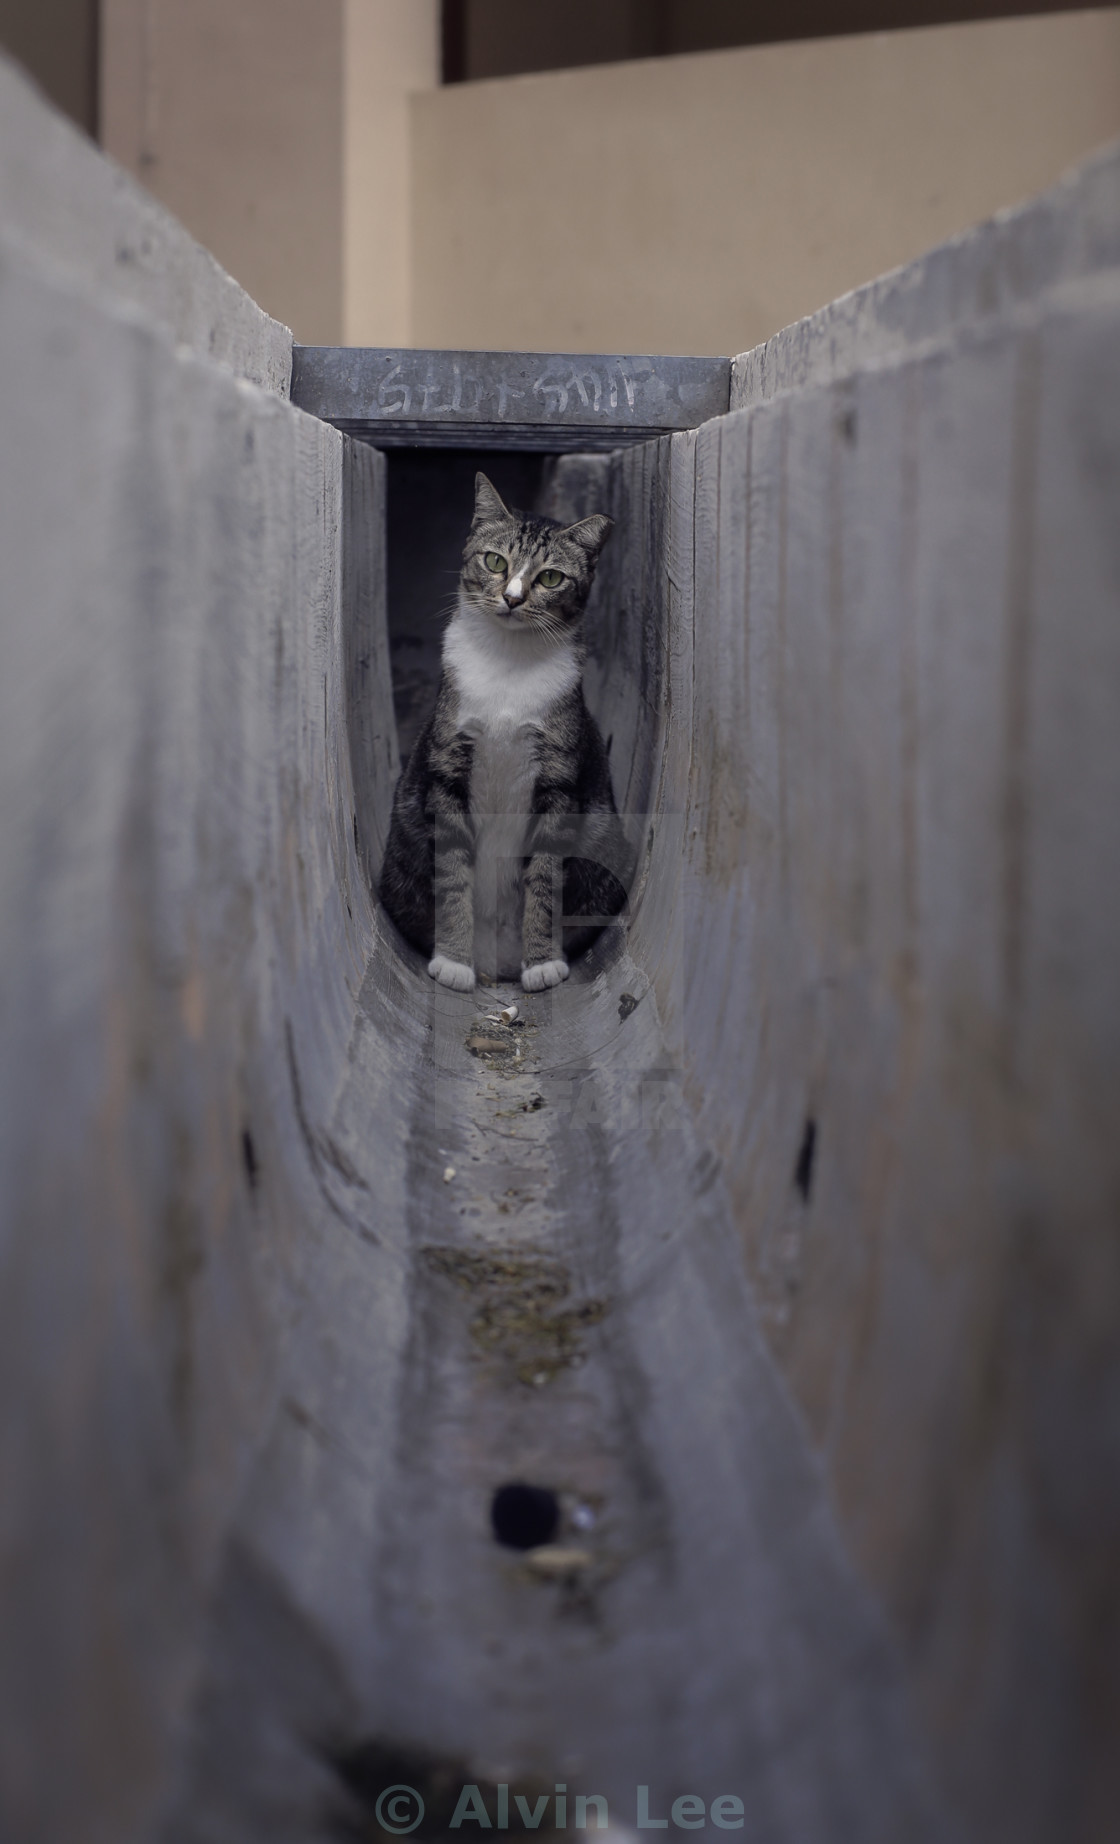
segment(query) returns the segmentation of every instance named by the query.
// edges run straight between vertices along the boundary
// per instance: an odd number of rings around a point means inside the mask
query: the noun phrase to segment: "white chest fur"
[[[550,707],[577,684],[580,676],[579,662],[571,645],[542,638],[525,629],[503,628],[490,618],[462,605],[444,635],[443,659],[459,694],[458,727],[477,735],[540,725]]]
[[[471,810],[476,822],[474,899],[475,917],[475,964],[479,973],[507,977],[520,972],[520,860],[524,855],[534,776],[536,734],[551,707],[578,683],[581,670],[573,648],[517,630],[506,631],[473,610],[461,608],[445,633],[443,658],[458,695],[457,727],[474,738],[471,780]]]

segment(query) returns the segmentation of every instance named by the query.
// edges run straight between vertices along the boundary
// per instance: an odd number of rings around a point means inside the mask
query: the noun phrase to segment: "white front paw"
[[[473,990],[475,986],[475,975],[472,967],[436,953],[429,963],[428,973],[441,984],[454,990],[463,991]]]
[[[565,959],[559,958],[523,967],[521,978],[523,988],[527,991],[539,991],[558,985],[569,977],[569,966]]]

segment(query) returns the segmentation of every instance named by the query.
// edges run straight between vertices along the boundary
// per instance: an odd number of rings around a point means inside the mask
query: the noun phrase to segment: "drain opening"
[[[557,1532],[560,1516],[560,1508],[556,1495],[549,1489],[513,1481],[495,1490],[491,1504],[491,1523],[495,1539],[504,1546],[519,1550],[528,1550],[551,1542]]]
[[[803,1200],[807,1203],[810,1197],[812,1185],[817,1136],[817,1125],[814,1117],[808,1117],[804,1125],[803,1134],[794,1172],[794,1183]]]
[[[251,1131],[246,1127],[241,1134],[241,1151],[246,1178],[251,1192],[256,1190],[259,1178],[259,1163]]]

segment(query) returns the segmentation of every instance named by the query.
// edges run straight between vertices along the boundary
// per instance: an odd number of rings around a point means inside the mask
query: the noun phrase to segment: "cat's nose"
[[[521,605],[525,599],[525,594],[522,577],[518,575],[510,581],[503,592],[503,598],[509,608],[513,609]]]

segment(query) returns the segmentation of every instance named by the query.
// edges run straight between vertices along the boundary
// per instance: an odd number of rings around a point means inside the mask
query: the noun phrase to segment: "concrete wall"
[[[227,4],[225,0],[198,0],[187,6],[170,0],[105,0],[102,31],[101,144],[187,226],[273,315],[294,328],[304,341],[339,342],[342,328],[343,120],[340,103],[343,44],[343,0],[267,0],[267,4]]]
[[[342,110],[345,125],[343,187],[343,343],[391,347],[410,343],[412,323],[412,182],[409,111],[409,94],[434,87],[438,77],[438,6],[429,0],[345,0]]]
[[[754,48],[463,85],[414,99],[415,253],[413,343],[466,348],[732,353],[756,344],[799,317],[974,222],[1054,182],[1065,167],[1120,132],[1120,15],[1116,10]]]
[[[628,540],[604,560],[594,694],[640,805],[654,787],[669,824],[662,862],[655,848],[630,942],[680,1054],[700,1141],[718,1164],[745,1247],[766,1333],[821,1452],[850,1553],[889,1611],[942,1785],[970,1837],[996,1842],[1110,1836],[1120,1804],[1113,1736],[1120,1716],[1116,1606],[1118,1398],[1120,998],[1113,947],[1120,933],[1120,567],[1115,510],[1120,479],[1120,156],[1114,152],[1046,198],[799,325],[737,363],[739,410],[688,437],[616,460],[611,508]],[[661,715],[652,753],[625,687],[637,680]]]
[[[405,97],[437,79],[437,0],[193,0],[104,0],[102,28],[101,143],[192,231],[269,311],[290,326],[303,343],[394,343],[405,340],[409,313],[409,160]]]
[[[302,1127],[336,1084],[372,936],[366,881],[358,867],[343,689],[342,590],[357,564],[343,552],[344,441],[285,402],[291,338],[241,294],[205,252],[5,66],[0,69],[0,339],[5,365],[0,484],[0,697],[2,1060],[0,1115],[0,1480],[0,1831],[23,1844],[78,1838],[101,1844],[152,1836],[169,1793],[200,1653],[203,1612],[244,1478],[275,1412],[283,1347],[299,1332],[307,1266],[332,1216]],[[359,471],[376,532],[380,468],[368,450]]]
[[[81,145],[71,128],[45,107],[34,87],[5,62],[0,68],[3,96],[0,202],[5,234],[66,272],[73,286],[86,288],[95,299],[108,298],[155,318],[175,342],[279,396],[288,395],[292,342],[289,330],[263,313],[206,250],[193,241],[128,174]]]
[[[198,0],[103,0],[101,51],[101,142],[302,342],[713,352],[741,350],[833,297],[1056,179],[1065,166],[1120,131],[1120,31],[1115,10],[718,52],[439,89],[437,0]],[[492,247],[494,217],[518,230]]]
[[[1080,9],[1050,0],[848,0],[753,0],[748,9],[740,0],[636,0],[565,0],[565,4],[527,7],[519,0],[452,0],[448,10],[456,17],[455,37],[461,40],[459,67],[445,81],[476,80],[542,70],[583,67],[615,60],[671,55],[752,44],[906,28],[981,18]]]

